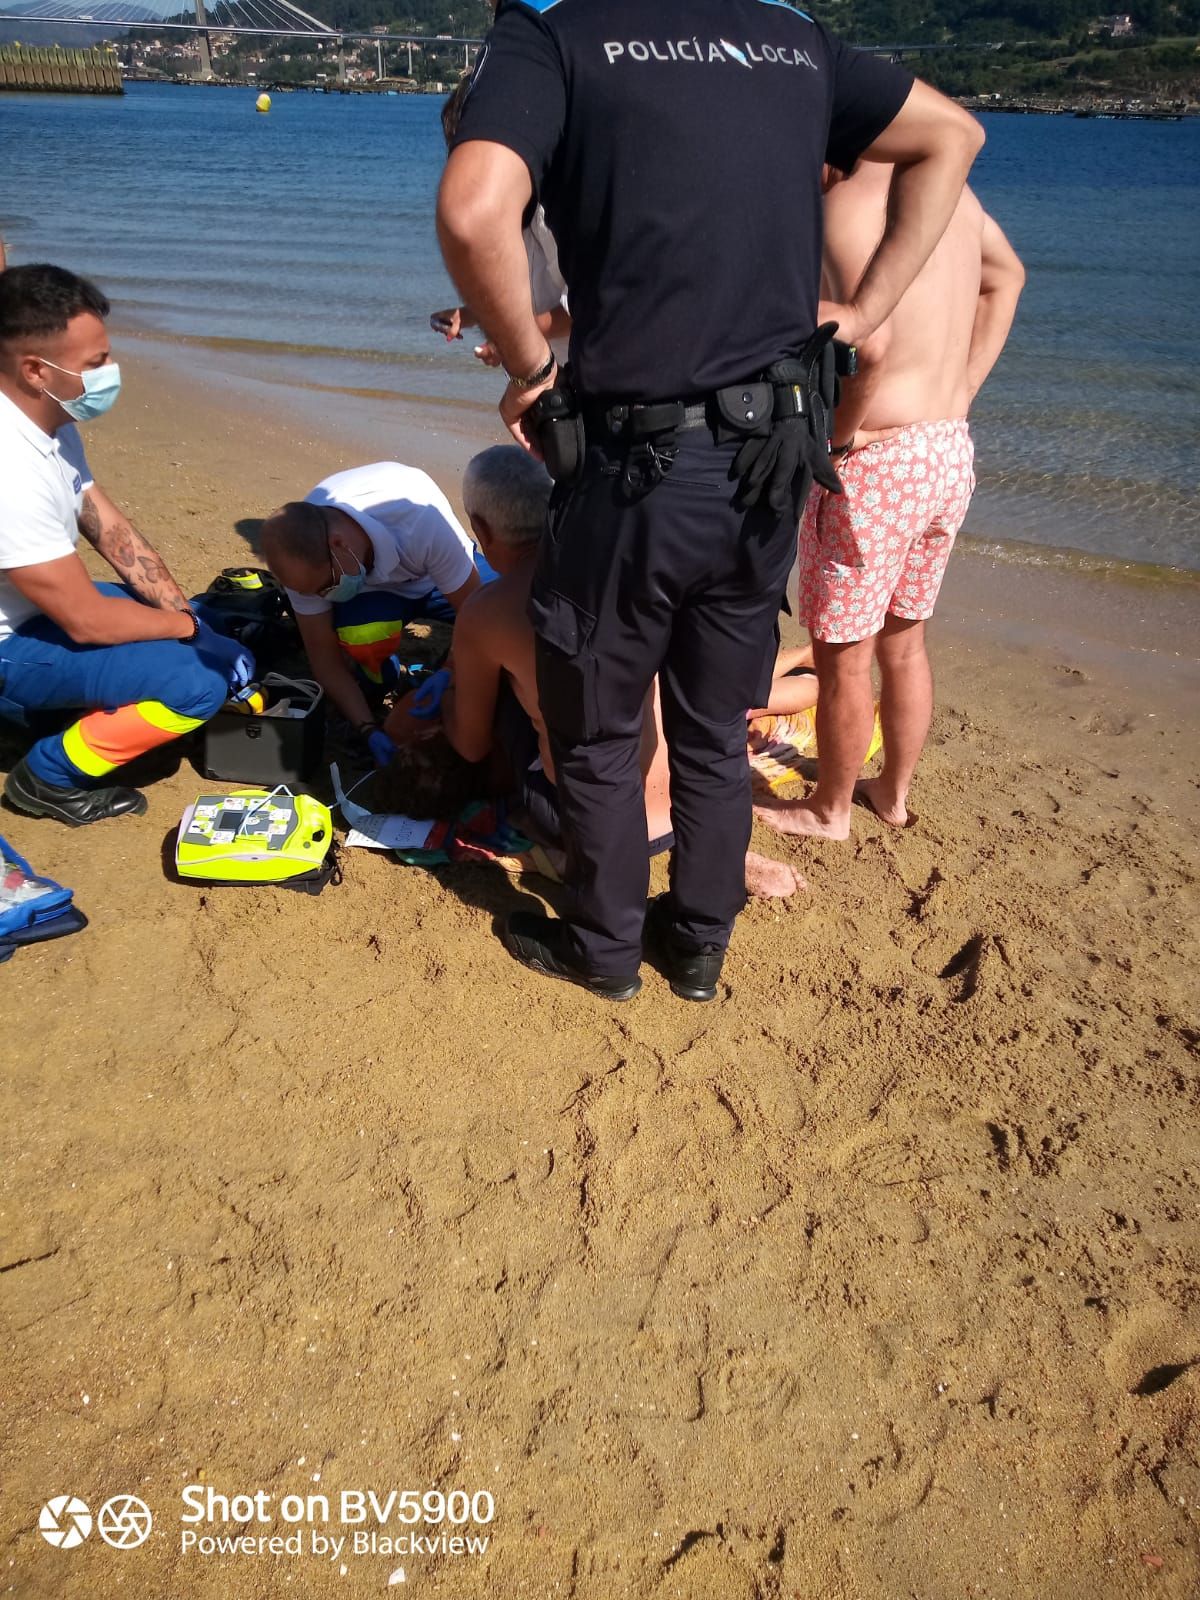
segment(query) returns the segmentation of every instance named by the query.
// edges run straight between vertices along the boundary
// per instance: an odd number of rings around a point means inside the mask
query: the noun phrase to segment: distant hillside
[[[920,75],[950,94],[962,96],[1041,96],[1070,101],[1108,95],[1154,98],[1159,101],[1200,101],[1200,0],[1125,0],[1134,30],[1131,36],[1112,39],[1100,26],[1100,0],[805,0],[834,32],[857,44],[905,44],[998,45],[999,49],[953,49],[909,59]],[[482,37],[493,20],[488,0],[297,0],[333,28],[363,34],[378,26],[394,33]],[[22,40],[32,44],[83,45],[130,36],[120,24],[98,29],[64,23],[29,25],[12,19],[13,14],[43,0],[1,0],[0,41]],[[416,76],[454,79],[457,69],[446,49],[421,55]],[[300,57],[284,66],[279,48],[268,48],[279,81],[308,81],[312,74]],[[217,29],[225,13],[220,0],[208,0],[209,15]],[[129,19],[162,17],[133,2],[128,7]],[[179,0],[169,10],[190,21],[191,0]]]
[[[482,37],[492,25],[492,9],[486,0],[430,0],[320,0],[317,4],[306,7],[334,26],[356,32],[365,32],[376,26],[386,26],[392,31]]]
[[[825,0],[816,13],[833,29],[856,43],[938,42],[949,39],[961,42],[992,42],[1037,39],[1066,39],[1078,32],[1083,32],[1104,13],[1099,0],[927,0]],[[1125,0],[1119,9],[1130,14],[1138,34],[1163,36],[1191,35],[1200,32],[1200,0]]]

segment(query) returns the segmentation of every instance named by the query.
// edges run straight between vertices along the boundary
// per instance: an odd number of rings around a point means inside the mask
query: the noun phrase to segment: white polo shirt
[[[339,509],[355,520],[371,541],[374,557],[363,591],[380,590],[411,598],[421,598],[436,588],[445,595],[465,584],[474,569],[474,544],[457,521],[446,497],[430,477],[421,470],[386,461],[338,472],[321,481],[305,498],[308,503]],[[314,615],[332,610],[330,600],[286,590],[296,613]]]
[[[0,641],[39,610],[9,582],[8,570],[55,560],[74,552],[80,535],[78,521],[84,494],[93,481],[77,428],[68,423],[49,436],[7,397],[0,392]]]

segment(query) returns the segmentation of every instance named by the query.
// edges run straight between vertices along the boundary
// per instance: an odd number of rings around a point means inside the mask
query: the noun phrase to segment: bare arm
[[[447,592],[444,597],[457,614],[468,598],[482,587],[482,580],[477,569],[473,567],[471,572],[462,585],[452,591]]]
[[[983,130],[974,118],[929,86],[916,82],[899,114],[864,153],[864,160],[895,164],[884,233],[853,295],[838,302],[823,302],[818,321],[837,320],[840,338],[859,345],[886,321],[938,243],[954,211],[971,166],[984,141]]]
[[[313,676],[349,723],[357,729],[376,722],[366,698],[343,654],[329,612],[314,614],[297,613],[297,622]]]
[[[838,446],[848,444],[860,429],[884,374],[887,354],[891,343],[891,323],[890,318],[857,346],[858,374],[853,378],[842,380],[839,403],[835,412],[833,428],[833,445]]]
[[[79,556],[74,553],[48,562],[8,569],[5,575],[15,588],[65,632],[72,642],[82,645],[112,645],[144,640],[189,639],[194,631],[194,620],[190,612],[149,606],[131,598],[104,595],[97,589]]]
[[[96,483],[85,492],[78,521],[81,533],[139,598],[150,606],[165,610],[182,611],[188,609],[188,602],[161,557]]]
[[[1000,228],[991,217],[985,214],[982,237],[982,266],[980,292],[971,337],[967,372],[970,395],[972,402],[990,373],[1006,342],[1025,281],[1023,265]]]
[[[454,644],[450,664],[453,678],[442,699],[441,710],[443,729],[451,745],[467,761],[481,761],[491,750],[494,740],[493,728],[502,668],[487,617],[474,608],[456,624]]]
[[[550,311],[536,314],[535,321],[548,340],[570,337],[571,319],[569,312],[560,306]],[[476,347],[474,354],[485,365],[493,368],[502,365],[499,354],[490,342],[485,342],[482,346]]]
[[[856,170],[854,174],[833,184],[825,197],[821,296],[842,304],[850,299],[880,243],[890,176],[883,168]],[[833,424],[832,443],[840,446],[849,442],[860,426],[883,375],[883,364],[891,343],[891,318],[857,344],[857,376],[841,381],[839,402]]]
[[[755,708],[748,712],[748,719],[769,714],[780,715],[796,714],[813,706],[817,698],[817,681],[814,670],[794,675],[796,668],[814,669],[814,649],[810,644],[798,647],[781,648],[777,654],[768,701],[765,707]]]
[[[438,234],[447,269],[508,372],[524,376],[539,370],[549,356],[547,341],[534,316],[522,223],[533,190],[526,163],[507,146],[475,139],[453,149],[447,162],[439,193],[437,213]],[[524,434],[520,420],[539,393],[553,381],[553,372],[545,385],[525,390],[507,389],[500,405],[501,415],[517,443],[537,455],[536,443]]]

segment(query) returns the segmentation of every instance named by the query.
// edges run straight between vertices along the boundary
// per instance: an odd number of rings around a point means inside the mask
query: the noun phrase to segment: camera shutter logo
[[[41,1509],[38,1526],[43,1538],[50,1544],[61,1549],[72,1549],[83,1543],[92,1532],[93,1520],[88,1506],[82,1499],[69,1495],[60,1495],[49,1500]]]
[[[152,1515],[148,1506],[137,1497],[126,1494],[114,1496],[102,1505],[97,1515],[97,1528],[103,1540],[116,1549],[134,1549],[144,1543],[151,1531]]]

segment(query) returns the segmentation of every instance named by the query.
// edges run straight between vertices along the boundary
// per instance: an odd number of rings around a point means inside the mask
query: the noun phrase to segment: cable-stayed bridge
[[[183,0],[188,9],[153,9],[134,0],[0,0],[0,23],[42,25],[65,24],[100,30],[175,32],[198,35],[201,77],[212,77],[210,33],[315,39],[339,47],[339,77],[343,69],[340,47],[344,41],[372,41],[379,47],[408,46],[410,77],[413,46],[462,46],[464,68],[470,67],[471,51],[483,45],[483,38],[407,33],[358,33],[333,27],[290,0]],[[872,53],[894,59],[944,50],[992,50],[998,45],[974,42],[961,44],[954,42],[880,44],[865,46]]]
[[[134,30],[198,35],[200,50],[200,77],[212,76],[209,34],[304,38],[339,46],[345,41],[370,41],[381,47],[408,46],[410,76],[413,46],[462,46],[464,67],[470,66],[471,52],[483,44],[482,38],[408,33],[359,33],[336,28],[290,0],[184,0],[187,10],[178,9],[179,0],[168,10],[128,0],[13,0],[0,0],[0,23],[39,26],[63,25],[126,33]]]

